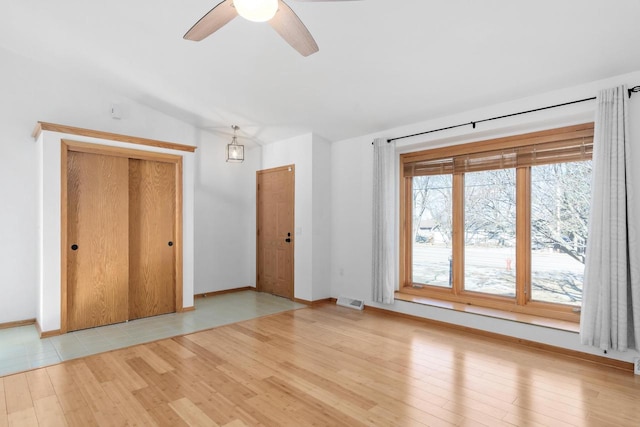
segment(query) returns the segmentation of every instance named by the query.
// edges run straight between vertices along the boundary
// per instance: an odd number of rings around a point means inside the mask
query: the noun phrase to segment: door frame
[[[176,253],[175,260],[175,302],[176,312],[183,312],[183,184],[182,168],[183,156],[177,155],[140,150],[62,139],[61,144],[61,258],[61,322],[60,333],[68,333],[68,311],[67,270],[68,264],[67,251],[68,243],[67,234],[68,226],[67,222],[68,198],[68,167],[67,156],[70,151],[111,156],[171,163],[175,165],[175,184],[176,188],[175,213],[175,237],[174,244]]]
[[[289,165],[256,171],[256,290],[260,292],[262,291],[262,285],[259,279],[260,265],[260,253],[259,249],[260,245],[259,227],[260,221],[260,212],[259,199],[260,195],[259,180],[260,175],[268,173],[284,171],[290,171],[292,175],[293,186],[292,191],[293,192],[291,201],[293,205],[292,226],[292,230],[295,230],[295,164],[291,164]],[[290,287],[291,295],[291,300],[295,302],[295,244],[296,240],[294,237],[291,248],[291,283]]]

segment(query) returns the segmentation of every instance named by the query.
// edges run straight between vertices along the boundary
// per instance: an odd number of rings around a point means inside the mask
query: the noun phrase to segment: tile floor
[[[198,299],[195,302],[196,311],[184,313],[169,314],[75,332],[48,338],[40,339],[34,325],[18,327],[0,330],[0,377],[17,372],[54,364],[62,361],[174,336],[186,334],[222,325],[289,310],[306,307],[286,299],[252,291],[243,291]]]

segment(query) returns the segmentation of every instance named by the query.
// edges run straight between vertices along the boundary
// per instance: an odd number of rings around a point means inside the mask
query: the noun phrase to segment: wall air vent
[[[364,306],[364,301],[345,297],[339,297],[337,300],[336,304],[342,306],[355,309],[362,310],[363,310]]]

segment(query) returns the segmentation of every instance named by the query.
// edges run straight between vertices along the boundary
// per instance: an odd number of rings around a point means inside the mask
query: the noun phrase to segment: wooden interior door
[[[294,165],[261,171],[257,171],[257,290],[292,299],[294,296],[294,180],[295,174]]]
[[[128,314],[129,251],[129,225],[128,185],[129,167],[128,158],[69,151],[67,157],[67,260],[67,329],[71,331],[126,321]]]
[[[176,167],[174,163],[137,159],[129,159],[129,319],[134,319],[168,313],[176,311],[175,231],[176,217]]]

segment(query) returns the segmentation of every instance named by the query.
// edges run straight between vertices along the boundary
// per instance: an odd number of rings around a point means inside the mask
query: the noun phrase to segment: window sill
[[[456,302],[434,299],[395,291],[395,299],[408,302],[473,314],[496,318],[521,323],[577,333],[579,332],[579,324],[574,322],[549,318],[514,312],[482,307]]]

